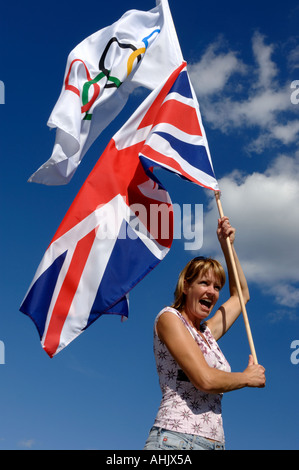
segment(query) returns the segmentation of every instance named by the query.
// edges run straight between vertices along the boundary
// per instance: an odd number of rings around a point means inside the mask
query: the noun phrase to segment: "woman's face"
[[[205,275],[199,274],[196,280],[189,285],[185,280],[185,285],[184,292],[186,296],[184,309],[187,314],[193,316],[198,319],[202,320],[208,317],[219,298],[219,293],[221,289],[221,285],[218,278],[215,276],[214,272],[211,268]]]

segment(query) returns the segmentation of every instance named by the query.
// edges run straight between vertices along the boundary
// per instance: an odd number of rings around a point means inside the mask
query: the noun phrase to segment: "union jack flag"
[[[42,345],[50,358],[59,352],[103,314],[116,314],[128,316],[128,292],[164,258],[171,246],[173,235],[173,212],[169,195],[153,173],[153,167],[159,166],[175,172],[179,175],[212,190],[218,189],[196,99],[187,74],[185,62],[168,79],[165,84],[152,92],[122,128],[113,137],[79,192],[53,238],[38,268],[20,309],[34,321],[40,336]],[[163,219],[156,219],[154,225],[150,216],[154,204],[157,208],[163,205]]]

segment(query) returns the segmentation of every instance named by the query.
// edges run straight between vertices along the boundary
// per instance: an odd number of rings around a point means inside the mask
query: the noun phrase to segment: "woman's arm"
[[[160,339],[166,346],[173,357],[195,387],[207,393],[223,393],[245,387],[265,387],[265,369],[260,365],[254,365],[252,357],[250,357],[248,366],[243,372],[237,373],[225,372],[210,367],[207,363],[198,345],[193,338],[180,319],[172,313],[166,311],[160,317],[157,323],[157,332]]]
[[[232,266],[228,250],[226,237],[229,237],[237,270],[244,302],[246,304],[250,298],[249,291],[246,279],[237,255],[234,247],[235,233],[235,229],[231,226],[227,217],[224,217],[218,220],[217,236],[223,252],[227,266],[230,294],[230,298],[216,311],[215,315],[208,320],[207,323],[212,333],[216,340],[222,337],[232,325],[241,313],[241,307],[239,297]]]

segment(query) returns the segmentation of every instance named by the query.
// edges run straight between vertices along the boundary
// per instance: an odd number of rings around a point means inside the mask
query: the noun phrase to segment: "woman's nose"
[[[208,287],[207,292],[211,295],[215,295],[218,291],[216,289],[214,285],[210,284]]]

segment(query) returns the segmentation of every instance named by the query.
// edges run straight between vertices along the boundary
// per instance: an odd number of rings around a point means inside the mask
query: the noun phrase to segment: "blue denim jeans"
[[[195,435],[182,433],[168,430],[154,426],[150,431],[147,441],[143,450],[175,450],[173,449],[182,450],[225,450],[224,444],[216,441],[211,441],[203,437]]]

